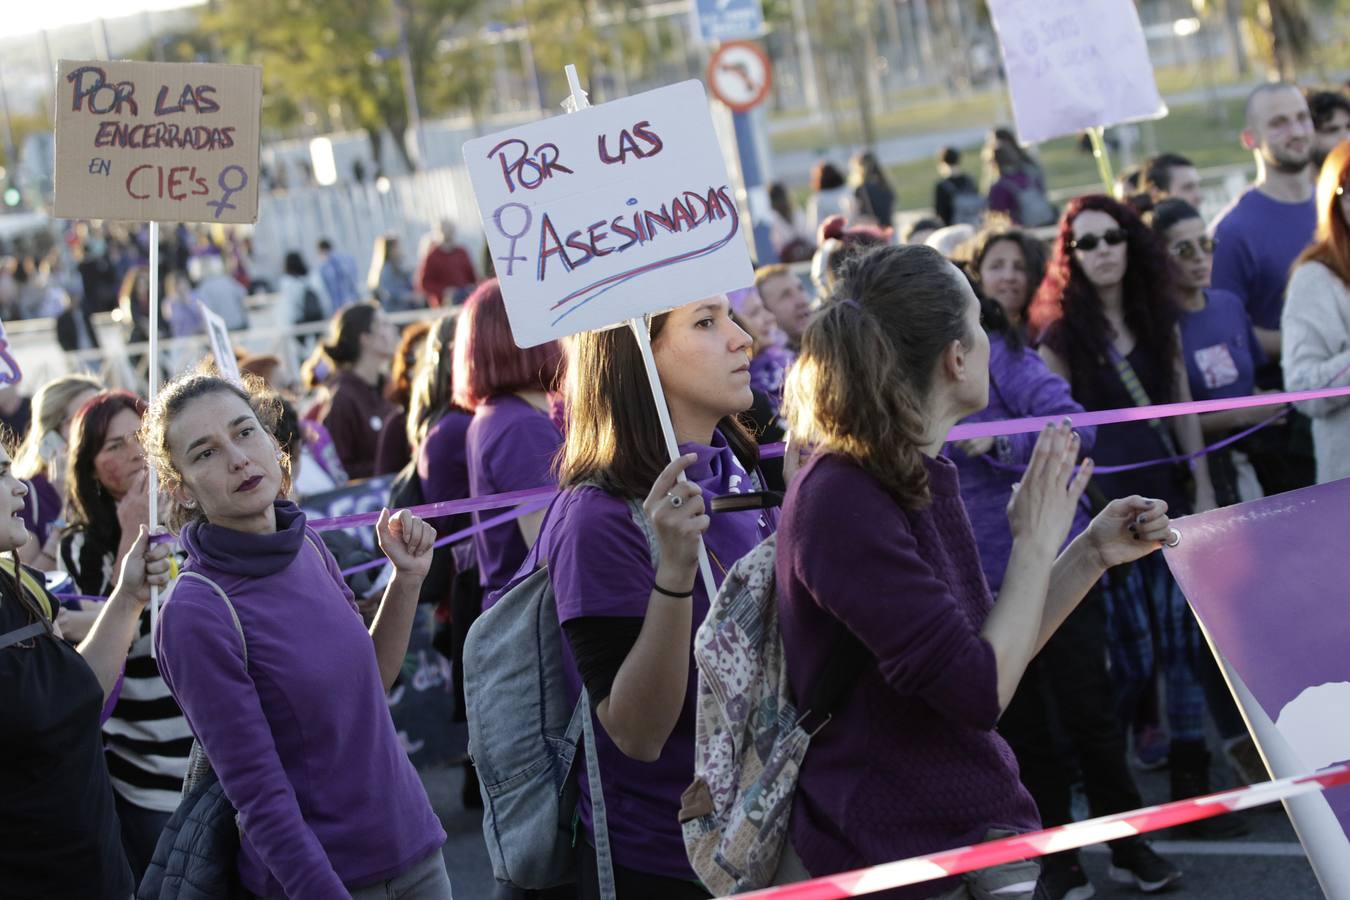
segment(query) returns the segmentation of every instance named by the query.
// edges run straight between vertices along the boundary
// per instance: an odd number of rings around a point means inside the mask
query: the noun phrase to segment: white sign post
[[[652,351],[648,320],[651,314],[752,284],[753,274],[736,205],[702,85],[693,80],[591,108],[572,65],[565,67],[571,94],[565,105],[571,114],[465,143],[464,150],[516,343],[523,346],[626,323],[639,345],[671,461],[680,454]],[[699,568],[709,599],[717,589],[705,547],[700,543]]]
[[[1169,112],[1159,93],[1134,0],[1080,0],[1066,4],[1046,4],[1041,0],[989,0],[989,6],[1002,51],[1018,136],[1023,143],[1034,143],[1087,131],[1108,193],[1113,189],[1113,180],[1102,140],[1103,128],[1116,124],[1162,118]]]

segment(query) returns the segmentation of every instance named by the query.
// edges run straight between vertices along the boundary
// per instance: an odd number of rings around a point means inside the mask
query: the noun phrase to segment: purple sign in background
[[[1345,613],[1350,591],[1350,478],[1184,518],[1177,525],[1183,536],[1178,547],[1166,551],[1166,559],[1186,596],[1217,647],[1307,766],[1317,768],[1350,759],[1350,617]],[[1350,790],[1338,787],[1325,794],[1342,827],[1350,836]]]

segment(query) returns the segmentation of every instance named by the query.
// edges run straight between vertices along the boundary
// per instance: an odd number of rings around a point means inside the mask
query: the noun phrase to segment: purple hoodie
[[[293,502],[276,502],[276,533],[252,535],[205,523],[190,523],[180,537],[189,559],[184,569],[212,579],[229,596],[247,640],[247,661],[228,608],[210,587],[190,577],[178,580],[164,606],[156,636],[161,671],[238,813],[241,830],[240,876],[244,886],[256,895],[323,900],[347,895],[347,889],[397,877],[442,845],[446,836],[392,725],[372,642],[334,560]]]
[[[961,493],[977,542],[981,564],[992,595],[998,595],[1009,559],[1013,540],[1007,514],[1013,484],[1021,479],[1021,471],[1011,467],[1028,464],[1039,434],[1034,432],[996,438],[994,447],[986,455],[973,459],[949,444],[943,449],[959,470]],[[1073,398],[1068,384],[1050,370],[1036,352],[1028,348],[1013,352],[1000,335],[990,335],[989,400],[985,409],[962,420],[962,424],[1051,415],[1075,416],[1084,410]],[[1086,498],[1079,507],[1069,533],[1070,540],[1087,527],[1091,518]],[[1090,456],[1095,444],[1096,428],[1080,426],[1081,456]]]

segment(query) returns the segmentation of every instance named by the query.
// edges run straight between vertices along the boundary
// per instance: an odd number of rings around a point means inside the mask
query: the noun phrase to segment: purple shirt
[[[1195,401],[1250,396],[1255,389],[1255,369],[1265,362],[1265,356],[1255,338],[1252,325],[1240,297],[1228,291],[1211,289],[1205,292],[1206,306],[1198,311],[1183,311],[1180,321],[1182,346],[1191,394]]]
[[[772,412],[777,415],[780,409],[786,375],[795,360],[795,355],[787,348],[775,345],[770,345],[763,348],[750,362],[751,389],[759,391],[768,398]]]
[[[247,641],[247,657],[227,607],[209,586],[190,578],[179,578],[164,606],[156,638],[162,674],[191,724],[239,817],[242,834],[238,866],[243,885],[256,895],[325,900],[349,895],[346,889],[397,877],[442,845],[446,837],[394,728],[388,708],[372,641],[333,559],[294,503],[276,502],[277,532],[251,535],[208,524],[190,524],[180,538],[189,558],[184,570],[198,572],[215,581],[232,601]]]
[[[589,486],[564,492],[541,531],[540,548],[551,569],[560,623],[583,617],[644,617],[655,579],[648,542],[625,500]],[[677,723],[657,762],[643,763],[619,752],[597,719],[596,732],[614,861],[626,868],[672,878],[693,879],[677,818],[681,794],[692,782],[695,729],[696,670],[692,653],[692,636],[707,614],[710,602],[700,579],[696,582],[689,647],[690,668],[684,705]],[[727,569],[775,530],[775,510],[715,514],[705,538],[715,579],[720,583]],[[718,495],[753,491],[750,478],[718,433],[712,446],[682,444],[681,452],[697,452],[700,459],[686,470],[687,478],[701,486],[706,503]],[[563,641],[565,668],[572,700],[580,696],[581,682],[568,642]],[[583,770],[580,803],[582,821],[593,840],[589,791]]]
[[[903,510],[875,479],[843,455],[821,454],[811,460],[789,487],[778,536],[776,567],[781,631],[789,679],[795,696],[806,697],[827,666],[841,629],[847,628],[875,659],[814,740],[801,768],[790,825],[792,843],[809,873],[818,876],[979,842],[994,827],[1023,833],[1040,827],[1036,805],[1019,780],[1015,757],[995,729],[1000,714],[994,652],[979,632],[993,605],[960,494],[956,467],[944,458],[925,460],[933,501],[919,512]],[[957,885],[947,878],[884,895],[899,898],[929,898]]]
[[[25,482],[29,487],[20,516],[24,522],[27,530],[35,536],[40,547],[45,545],[52,525],[62,518],[62,497],[45,475],[38,474]]]
[[[478,407],[467,430],[467,450],[469,485],[473,498],[555,484],[551,468],[553,459],[562,442],[562,434],[549,416],[514,394],[502,394],[490,398]],[[485,598],[506,585],[526,558],[528,551],[517,522],[512,521],[476,534],[474,544]],[[475,524],[498,515],[500,510],[472,514]]]
[[[1039,432],[996,437],[994,447],[988,454],[972,459],[950,444],[944,448],[959,471],[961,492],[978,546],[980,559],[991,593],[996,595],[1001,587],[1011,552],[1012,538],[1007,512],[1013,484],[1021,478],[1021,468],[1029,463]],[[962,424],[1047,415],[1077,415],[1084,410],[1073,398],[1068,383],[1050,371],[1036,352],[1026,347],[1014,354],[1000,336],[990,335],[990,399],[985,409],[963,420]],[[1069,541],[1087,527],[1091,519],[1086,497],[1080,503],[1069,533]],[[1097,436],[1095,427],[1077,428],[1081,443],[1081,456],[1090,456]]]
[[[467,451],[467,433],[474,415],[458,408],[451,408],[427,431],[419,448],[417,470],[421,485],[424,502],[430,503],[464,499],[470,497]],[[452,547],[457,571],[467,571],[477,566],[472,540],[466,539]],[[455,532],[456,524],[464,521],[458,516],[441,516],[430,520],[439,538]]]
[[[1256,188],[1250,188],[1215,218],[1210,231],[1218,242],[1214,252],[1212,283],[1214,288],[1235,294],[1242,300],[1254,326],[1279,330],[1286,286],[1295,259],[1313,240],[1317,217],[1315,199],[1297,203],[1286,203],[1271,198]]]

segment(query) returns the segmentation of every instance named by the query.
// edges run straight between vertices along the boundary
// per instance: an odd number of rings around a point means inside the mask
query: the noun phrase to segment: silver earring
[[[286,454],[282,450],[278,449],[276,452],[276,460],[281,463],[286,458]]]
[[[184,501],[184,506],[190,509],[195,509],[197,504],[195,500],[189,499]]]

